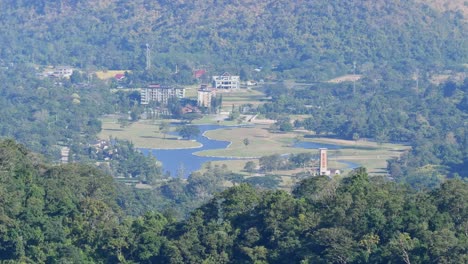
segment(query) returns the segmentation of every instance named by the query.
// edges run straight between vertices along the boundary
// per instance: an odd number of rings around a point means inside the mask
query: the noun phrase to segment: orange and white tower
[[[319,174],[322,175],[330,175],[330,170],[328,170],[327,157],[327,148],[320,148],[319,151],[320,155],[320,159]]]

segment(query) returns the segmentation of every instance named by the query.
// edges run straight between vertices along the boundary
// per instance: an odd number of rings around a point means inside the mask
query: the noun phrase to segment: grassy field
[[[301,168],[291,170],[281,170],[269,172],[270,175],[275,175],[279,176],[280,180],[278,187],[280,189],[288,191],[294,186],[301,180],[295,174],[305,171]],[[247,178],[254,176],[261,176],[261,174],[250,173],[243,170],[245,164],[249,161],[254,161],[258,166],[258,159],[245,159],[243,160],[234,160],[216,161],[212,161],[211,164],[213,166],[219,165],[218,166],[226,165],[228,169],[234,173],[240,174]],[[202,172],[206,171],[206,168],[199,171]],[[342,171],[345,173],[349,172],[349,170]],[[306,170],[310,170],[310,168],[306,168]]]
[[[253,127],[246,127],[223,129],[224,130],[209,131],[205,133],[206,136],[213,139],[223,140],[233,142],[227,149],[221,150],[209,150],[200,152],[196,154],[206,156],[242,157],[257,157],[277,153],[298,153],[295,149],[290,147],[291,144],[294,138],[294,134],[275,134],[271,133],[267,130],[268,126],[261,125]],[[246,137],[249,141],[249,145],[245,145],[243,141]]]
[[[239,89],[231,91],[223,92],[218,92],[219,95],[222,95],[223,99],[222,107],[223,111],[231,111],[232,105],[237,106],[244,104],[251,104],[255,106],[261,104],[266,100],[264,93],[256,89]]]
[[[200,119],[199,119],[192,121],[192,124],[200,125],[207,124],[219,125],[228,126],[234,126],[239,125],[236,119],[231,121],[225,119],[228,118],[228,115],[218,115],[214,114],[212,115],[205,115]]]
[[[254,161],[257,165],[258,163],[258,159],[243,159],[241,160],[228,160],[216,161],[212,161],[210,162],[212,166],[218,165],[219,166],[225,165],[229,168],[228,169],[236,173],[242,174],[245,176],[249,176],[250,174],[249,173],[244,171],[243,169],[245,165],[245,163],[249,161]],[[202,173],[206,171],[206,169],[204,165],[201,170],[198,171],[202,172]]]
[[[299,135],[295,133],[270,133],[267,126],[258,125],[254,127],[231,128],[226,130],[209,131],[205,134],[212,139],[224,140],[232,142],[226,149],[220,150],[210,150],[198,152],[195,154],[205,156],[215,156],[249,158],[257,158],[265,155],[309,152],[318,157],[318,151],[314,149],[305,149],[292,147],[292,145]],[[349,167],[348,164],[339,161],[350,162],[366,167],[371,174],[377,174],[384,173],[386,168],[386,160],[399,155],[409,147],[396,144],[379,144],[374,142],[364,141],[354,141],[326,138],[304,138],[300,137],[300,141],[306,141],[319,143],[340,145],[342,148],[338,150],[329,150],[329,166],[338,169],[344,169]],[[236,172],[241,172],[243,167],[247,161],[243,160],[230,162],[222,161],[232,170]],[[247,146],[243,142],[246,137],[249,142]]]
[[[101,139],[109,139],[110,136],[120,139],[125,139],[131,141],[136,147],[149,148],[160,148],[165,149],[182,148],[199,147],[200,143],[188,140],[182,140],[175,136],[161,133],[159,130],[159,121],[154,122],[150,121],[140,121],[132,124],[124,128],[121,128],[116,119],[110,118],[101,119],[102,123],[102,132],[97,136]]]

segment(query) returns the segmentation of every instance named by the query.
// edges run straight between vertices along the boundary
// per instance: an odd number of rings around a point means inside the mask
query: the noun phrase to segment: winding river
[[[197,125],[201,133],[199,136],[195,138],[196,141],[202,144],[202,146],[193,148],[173,149],[148,149],[142,148],[141,150],[146,156],[150,153],[158,159],[163,165],[163,169],[164,173],[170,173],[171,176],[180,176],[187,177],[191,172],[199,170],[204,163],[212,161],[227,160],[231,160],[235,158],[212,157],[198,156],[193,153],[206,150],[219,149],[225,149],[231,142],[210,139],[204,136],[205,132],[210,130],[225,129],[233,129],[233,127],[214,125]],[[308,149],[328,148],[329,149],[339,149],[342,147],[337,145],[308,142],[299,142],[293,147]],[[344,161],[338,161],[347,164],[349,168],[354,168],[359,166],[355,163]]]
[[[196,141],[202,144],[202,146],[194,148],[172,149],[141,149],[143,153],[148,154],[151,150],[151,154],[155,156],[158,160],[162,162],[164,172],[169,172],[171,176],[178,176],[182,175],[186,178],[191,172],[201,169],[202,164],[210,161],[227,160],[231,158],[206,157],[195,155],[192,153],[206,150],[217,149],[225,149],[231,142],[210,139],[204,136],[205,131],[220,129],[231,129],[231,127],[215,125],[197,125],[201,133],[199,136],[195,138]]]

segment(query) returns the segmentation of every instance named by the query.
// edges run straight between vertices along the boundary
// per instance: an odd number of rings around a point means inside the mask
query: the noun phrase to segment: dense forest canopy
[[[193,212],[185,221],[177,222],[168,214],[149,212],[137,217],[128,217],[117,204],[116,184],[111,177],[92,167],[77,164],[53,165],[41,161],[40,157],[12,141],[0,141],[0,261],[29,263],[214,263],[426,263],[430,262],[453,263],[467,263],[468,184],[460,179],[449,180],[432,191],[416,191],[379,177],[369,178],[364,168],[359,168],[342,180],[321,176],[303,180],[291,194],[281,191],[259,191],[246,184],[238,185],[216,195],[206,204]]]
[[[60,157],[58,145],[69,146],[78,151],[78,145],[90,142],[101,129],[101,123],[98,119],[103,113],[111,112],[112,107],[109,90],[101,83],[77,85],[73,83],[74,79],[68,80],[59,80],[38,78],[36,69],[26,64],[16,64],[0,69],[0,103],[2,110],[0,117],[0,135],[4,137],[13,138],[26,145],[31,149],[57,159]]]
[[[0,50],[0,58],[6,62],[33,62],[41,64],[66,64],[83,68],[94,67],[113,69],[145,69],[145,45],[150,44],[152,61],[159,74],[170,74],[177,64],[182,72],[204,67],[218,72],[221,68],[235,70],[263,67],[265,76],[273,77],[291,77],[312,80],[321,80],[352,71],[353,61],[365,68],[371,68],[375,65],[405,65],[401,71],[445,65],[452,65],[466,62],[468,51],[464,41],[468,32],[463,15],[460,11],[439,11],[426,4],[415,1],[271,1],[154,1],[140,0],[136,1],[43,0],[39,1],[0,1],[2,46]]]

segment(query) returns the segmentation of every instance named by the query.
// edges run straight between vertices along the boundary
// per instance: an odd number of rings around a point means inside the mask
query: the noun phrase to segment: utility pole
[[[146,70],[150,70],[151,66],[150,48],[150,46],[147,42],[146,45]]]
[[[356,61],[353,61],[353,96],[355,95],[356,89],[356,77],[355,79],[356,71]]]
[[[416,92],[419,93],[419,70],[417,69],[413,76],[414,76],[414,78],[416,82]]]

